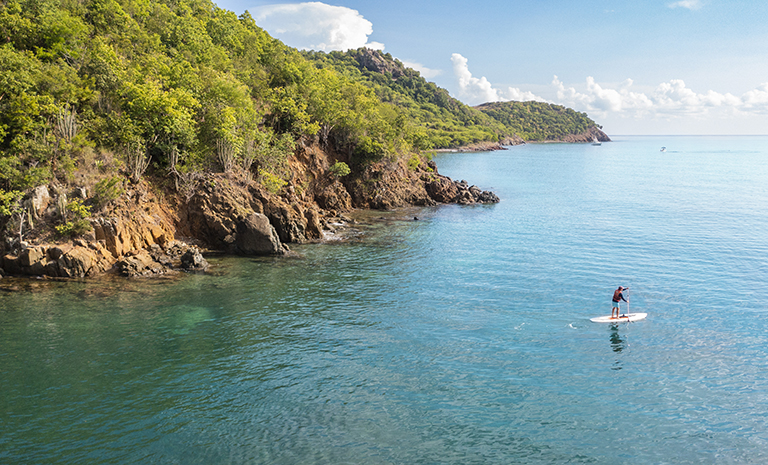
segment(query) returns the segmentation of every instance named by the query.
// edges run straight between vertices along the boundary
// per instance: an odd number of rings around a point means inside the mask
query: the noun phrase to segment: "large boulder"
[[[102,273],[111,268],[114,262],[114,258],[106,248],[102,242],[98,242],[86,243],[82,241],[76,241],[74,246],[65,251],[60,249],[55,250],[49,249],[48,255],[49,261],[45,265],[45,274],[50,274],[57,273],[58,276],[65,277],[82,277],[91,276]],[[61,252],[57,259],[52,259]]]
[[[275,229],[271,224],[266,216],[258,213],[254,213],[239,220],[236,227],[237,231],[235,245],[238,253],[246,255],[279,255],[283,254],[287,251],[282,244]]]
[[[323,233],[323,229],[322,218],[320,214],[316,209],[312,208],[305,211],[305,217],[307,222],[306,231],[307,238],[312,239],[317,239],[321,237]]]
[[[43,215],[51,202],[51,197],[47,186],[43,185],[35,188],[30,195],[29,199],[24,202],[25,205],[32,213],[33,218],[37,219]]]
[[[46,251],[44,247],[38,246],[36,247],[30,247],[23,250],[19,255],[19,266],[24,267],[30,267],[44,259],[46,256]]]
[[[449,179],[444,177],[436,177],[435,179],[426,183],[425,187],[430,197],[437,202],[444,203],[450,203],[457,197],[459,190],[456,184]]]
[[[83,277],[87,275],[92,268],[96,261],[94,256],[94,252],[88,248],[75,246],[57,260],[60,276],[67,277]]]
[[[94,230],[94,236],[97,241],[103,241],[114,257],[119,257],[134,251],[150,247],[154,244],[163,245],[173,239],[174,232],[171,226],[154,215],[138,212],[133,220],[127,220],[119,218],[107,218],[101,217],[92,219],[91,224]]]
[[[61,246],[49,246],[41,245],[27,248],[21,251],[18,256],[6,255],[3,259],[3,267],[6,272],[13,275],[65,277],[78,278],[99,274],[111,268],[114,258],[102,243],[96,242],[88,243],[78,240],[74,243]]]
[[[349,193],[341,182],[337,181],[334,181],[315,194],[315,199],[320,207],[327,210],[342,211],[348,211],[352,209],[352,199]]]
[[[140,250],[125,257],[117,262],[117,267],[121,275],[128,277],[143,277],[163,274],[169,271],[165,266],[155,260],[147,250]]]
[[[182,234],[193,235],[211,248],[238,254],[257,255],[284,254],[286,250],[281,241],[290,242],[302,242],[306,240],[305,231],[308,223],[301,205],[292,205],[275,197],[266,198],[267,194],[254,188],[250,190],[226,178],[218,177],[211,177],[210,181],[204,184],[202,189],[195,194],[187,205],[181,230]]]
[[[300,204],[290,204],[283,202],[276,202],[266,205],[264,212],[275,229],[281,241],[285,243],[300,243],[305,241],[307,237],[306,233],[307,223],[304,211]]]
[[[208,270],[209,264],[202,255],[202,253],[195,247],[191,247],[180,257],[181,267],[188,271],[203,271]]]

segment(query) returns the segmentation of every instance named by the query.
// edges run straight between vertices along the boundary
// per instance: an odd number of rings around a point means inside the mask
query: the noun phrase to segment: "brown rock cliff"
[[[482,203],[499,202],[495,195],[438,174],[436,165],[422,158],[386,160],[367,165],[342,178],[330,173],[329,168],[337,160],[313,144],[301,146],[290,160],[293,178],[278,192],[273,194],[244,174],[207,174],[200,177],[191,195],[181,195],[172,189],[158,190],[159,180],[131,185],[114,201],[90,218],[92,232],[74,241],[60,241],[52,232],[52,225],[58,221],[56,207],[67,194],[61,187],[49,189],[41,185],[29,199],[35,199],[38,228],[28,233],[23,243],[6,238],[0,265],[5,274],[62,277],[87,277],[109,272],[130,276],[148,276],[184,270],[205,270],[208,266],[201,254],[201,249],[246,255],[280,255],[288,252],[287,244],[322,240],[324,232],[340,221],[339,216],[355,208],[372,209],[389,209],[410,205],[423,206],[441,203]],[[71,188],[70,196],[84,190]]]

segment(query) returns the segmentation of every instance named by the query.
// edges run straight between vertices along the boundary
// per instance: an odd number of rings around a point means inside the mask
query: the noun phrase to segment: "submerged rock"
[[[204,271],[208,269],[209,265],[207,261],[203,257],[201,253],[197,248],[191,248],[181,256],[181,267],[186,270],[191,271]]]
[[[116,266],[120,274],[127,277],[142,277],[167,273],[168,268],[154,259],[147,250],[140,250],[118,261]]]

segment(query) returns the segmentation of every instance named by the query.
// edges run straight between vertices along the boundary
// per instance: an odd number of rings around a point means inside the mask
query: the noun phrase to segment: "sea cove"
[[[768,457],[767,393],[768,343],[764,286],[768,279],[768,137],[616,137],[599,147],[586,144],[528,144],[496,152],[438,154],[435,159],[442,174],[494,191],[502,200],[499,204],[466,206],[453,205],[361,214],[350,240],[292,247],[297,257],[265,258],[210,257],[211,272],[172,279],[52,282],[20,281],[18,292],[2,292],[0,320],[0,463],[763,463]],[[592,324],[588,318],[609,313],[611,292],[619,284],[629,286],[631,309],[650,313],[645,321],[617,326]]]

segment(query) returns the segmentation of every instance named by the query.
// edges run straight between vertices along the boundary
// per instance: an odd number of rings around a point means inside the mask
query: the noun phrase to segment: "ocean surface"
[[[498,193],[500,204],[406,209],[393,212],[361,212],[348,239],[294,247],[296,258],[211,257],[212,273],[168,279],[65,282],[2,279],[0,288],[0,463],[327,464],[406,464],[567,463],[622,464],[768,464],[768,137],[619,137],[603,145],[532,144],[489,153],[436,155],[440,172]],[[647,320],[616,325],[591,323],[589,318],[609,314],[612,292],[618,285],[629,286],[630,311],[648,312]]]

